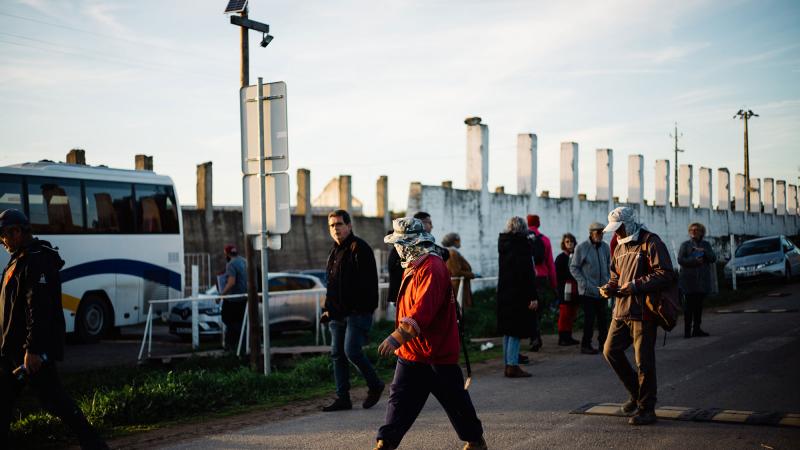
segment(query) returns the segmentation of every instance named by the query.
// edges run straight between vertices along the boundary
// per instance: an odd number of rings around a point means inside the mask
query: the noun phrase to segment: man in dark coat
[[[8,434],[14,404],[27,379],[30,385],[36,392],[41,403],[48,412],[58,417],[78,436],[81,447],[87,449],[103,449],[107,448],[88,422],[80,409],[62,388],[56,368],[56,361],[63,361],[64,349],[65,322],[61,301],[61,284],[59,271],[65,263],[49,242],[38,240],[32,236],[30,224],[24,213],[10,208],[0,213],[0,242],[12,256],[0,279],[0,385],[0,448],[8,448]]]
[[[504,335],[505,376],[513,378],[532,376],[519,367],[519,355],[520,339],[531,337],[533,331],[531,325],[535,318],[535,313],[538,303],[535,278],[532,276],[533,266],[532,252],[525,222],[521,217],[513,217],[508,223],[505,232],[500,234],[498,241],[499,265],[499,275],[497,287],[497,324],[498,332]]]
[[[368,409],[376,404],[384,389],[384,384],[379,378],[374,368],[362,351],[362,347],[366,344],[374,313],[378,303],[378,279],[376,263],[372,249],[365,241],[353,234],[350,214],[343,210],[335,210],[328,215],[329,231],[334,243],[329,256],[326,269],[328,278],[327,291],[322,322],[329,321],[332,338],[331,347],[337,398],[333,403],[322,409],[327,412],[351,409],[352,405],[349,394],[350,386],[350,363],[354,364],[365,378],[369,389],[367,397],[362,404],[363,408]]]

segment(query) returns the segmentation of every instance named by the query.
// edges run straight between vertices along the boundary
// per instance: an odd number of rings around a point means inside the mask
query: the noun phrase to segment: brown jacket
[[[471,287],[469,280],[475,278],[470,265],[464,257],[454,248],[449,248],[450,256],[446,262],[451,277],[464,277],[464,284],[462,296],[462,304],[465,308],[472,305]],[[459,287],[459,280],[451,280],[455,296],[457,295]]]
[[[625,297],[617,296],[613,314],[614,319],[629,320],[653,320],[653,318],[642,306],[647,297],[651,296],[676,282],[676,277],[668,250],[657,234],[642,230],[637,241],[616,245],[612,259],[610,269],[610,283],[621,286],[629,282],[633,283],[633,294]]]

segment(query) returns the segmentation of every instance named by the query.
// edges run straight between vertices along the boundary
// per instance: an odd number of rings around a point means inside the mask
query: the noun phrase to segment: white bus
[[[66,264],[61,271],[63,308],[68,332],[74,332],[84,342],[97,341],[114,328],[146,321],[146,300],[182,297],[184,287],[184,274],[182,220],[173,182],[170,178],[147,171],[125,170],[41,161],[0,167],[0,211],[11,208],[19,209],[29,217],[35,235],[57,247]],[[0,267],[5,267],[9,259],[8,253],[0,249]]]

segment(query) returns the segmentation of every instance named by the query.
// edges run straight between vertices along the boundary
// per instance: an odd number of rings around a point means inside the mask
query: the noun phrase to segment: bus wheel
[[[112,324],[111,312],[103,299],[93,296],[88,296],[81,301],[76,320],[76,326],[75,330],[80,340],[85,343],[95,343],[105,336]]]

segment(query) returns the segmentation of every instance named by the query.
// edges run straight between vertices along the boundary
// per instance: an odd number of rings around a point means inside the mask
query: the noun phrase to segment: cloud
[[[114,33],[124,35],[130,34],[129,29],[121,23],[113,13],[121,9],[117,6],[110,4],[107,2],[99,2],[93,1],[87,3],[83,9],[83,13],[107,30]]]

